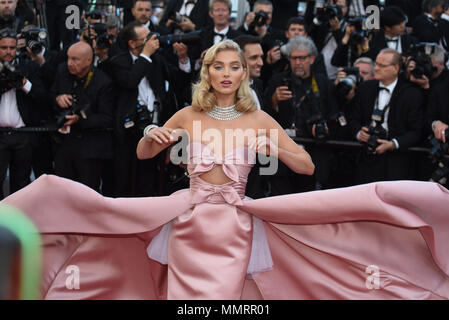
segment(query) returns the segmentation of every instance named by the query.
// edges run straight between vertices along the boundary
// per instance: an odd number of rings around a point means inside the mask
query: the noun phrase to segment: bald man
[[[113,127],[114,100],[111,80],[104,72],[92,66],[93,54],[91,47],[86,42],[79,42],[72,45],[67,51],[68,61],[59,66],[55,81],[51,89],[53,100],[56,105],[57,113],[63,120],[63,126],[60,130],[59,141],[55,157],[55,173],[60,176],[80,182],[98,191],[104,163],[106,159],[112,159],[112,138],[111,133],[108,129]]]

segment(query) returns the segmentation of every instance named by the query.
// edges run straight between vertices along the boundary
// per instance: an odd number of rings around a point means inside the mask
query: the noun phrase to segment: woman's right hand
[[[159,144],[161,145],[166,144],[170,144],[174,142],[175,141],[172,133],[173,133],[174,129],[170,128],[162,127],[156,127],[148,132],[145,138],[147,140],[154,141]]]

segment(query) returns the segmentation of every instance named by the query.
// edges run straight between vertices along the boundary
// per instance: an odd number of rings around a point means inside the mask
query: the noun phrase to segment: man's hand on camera
[[[63,94],[56,97],[56,101],[59,107],[65,109],[70,107],[71,105],[72,107],[72,99],[73,99],[72,95],[68,94]]]
[[[151,38],[146,42],[142,51],[142,54],[147,55],[145,56],[150,57],[159,49],[160,45],[159,40],[158,40],[156,35],[154,33]]]
[[[338,18],[339,17],[335,17],[329,20],[329,24],[332,30],[336,31],[340,29],[340,22]]]
[[[67,115],[64,117],[68,120],[64,123],[64,126],[71,126],[79,121],[79,116],[75,114],[73,115]]]
[[[430,82],[427,76],[423,75],[422,77],[418,79],[416,78],[411,74],[410,75],[410,81],[417,84],[424,89],[429,89],[430,87]]]
[[[279,86],[281,87],[277,87],[276,90],[273,95],[272,98],[273,107],[277,108],[278,103],[284,101],[294,98],[293,97],[292,93],[287,86]]]
[[[99,57],[100,61],[104,61],[108,59],[108,54],[109,48],[99,49],[98,48],[96,45],[96,41],[95,43],[94,50],[95,55]]]
[[[245,19],[245,23],[244,23],[248,29],[253,22],[255,18],[255,12],[249,12],[246,17]]]
[[[195,25],[188,17],[184,16],[182,22],[178,23],[179,28],[184,32],[192,31],[195,30]]]
[[[433,131],[435,138],[443,142],[444,143],[446,142],[445,135],[445,131],[449,129],[449,126],[441,121],[437,120],[439,121],[435,121],[433,127]]]
[[[335,85],[338,85],[342,79],[346,78],[347,77],[347,73],[343,71],[345,69],[343,68],[338,68],[338,70],[337,77],[335,81]]]
[[[347,45],[349,42],[351,34],[355,31],[355,27],[347,24],[345,34],[342,40],[342,44],[345,45]]]
[[[281,53],[280,48],[279,46],[275,46],[267,52],[267,63],[271,65],[275,64],[275,63],[281,59]]]
[[[387,152],[387,151],[394,150],[395,146],[393,141],[383,140],[384,139],[379,139],[376,141],[380,144],[379,145],[376,149],[376,154],[383,154]]]
[[[367,143],[370,138],[371,137],[369,133],[369,129],[366,127],[362,127],[360,131],[359,132],[359,141],[366,143]]]
[[[188,58],[188,46],[183,43],[179,43],[177,42],[173,44],[173,48],[176,52],[181,63],[186,63]]]
[[[94,28],[92,25],[88,25],[90,26],[85,27],[81,34],[80,41],[88,42],[88,43],[93,41],[97,37],[97,33],[96,33]],[[89,35],[89,30],[90,32],[90,38]]]
[[[33,61],[37,63],[41,66],[46,62],[45,58],[42,53],[43,51],[43,49],[40,53],[36,54],[35,54],[27,47],[26,49],[28,57]]]
[[[312,135],[315,139],[316,135],[316,125],[315,123],[312,127]],[[327,126],[327,124],[325,130],[326,134],[329,134],[329,130]]]

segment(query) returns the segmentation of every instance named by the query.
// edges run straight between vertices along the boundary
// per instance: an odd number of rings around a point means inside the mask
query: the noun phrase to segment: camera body
[[[306,121],[310,131],[312,131],[312,128],[315,124],[315,136],[317,140],[324,140],[326,139],[328,135],[327,128],[327,124],[326,120],[322,117],[321,113],[317,113],[309,118]]]
[[[3,62],[1,65],[0,70],[0,82],[2,83],[6,83],[8,89],[15,88],[19,88],[23,86],[23,75],[16,71],[16,69],[12,63],[7,62]]]
[[[160,106],[159,102],[155,101],[154,106],[154,112],[149,111],[147,107],[142,105],[138,103],[132,113],[128,115],[125,119],[124,124],[124,128],[128,130],[133,129],[137,129],[140,133],[149,125],[153,123],[157,122],[157,115],[160,110]]]
[[[437,68],[433,66],[431,59],[431,55],[435,52],[436,43],[430,43],[422,42],[418,44],[411,47],[411,60],[416,61],[416,67],[412,70],[411,74],[417,79],[421,79],[424,75],[430,79],[433,74],[437,71]]]
[[[366,28],[366,18],[364,17],[354,17],[347,20],[348,24],[355,27],[355,31],[351,34],[350,38],[350,42],[354,43],[355,44],[361,44],[364,40],[364,39],[369,37],[371,31]]]
[[[320,3],[317,2],[316,11],[316,16],[319,22],[323,23],[324,24],[329,23],[330,20],[335,18],[336,17],[340,20],[341,20],[343,15],[341,7],[337,5]]]
[[[26,45],[31,51],[32,53],[36,55],[43,51],[43,44],[47,39],[47,33],[46,29],[34,27],[36,28],[31,28],[25,31],[22,30],[21,33],[20,39],[25,39]],[[25,47],[24,50],[26,50]]]
[[[255,15],[254,22],[255,26],[263,26],[268,24],[269,17],[267,13],[265,11],[261,10],[255,13]]]
[[[159,41],[160,45],[160,47],[168,47],[170,46],[174,43],[179,42],[183,43],[187,45],[192,44],[196,44],[200,42],[201,40],[201,36],[202,30],[197,30],[199,31],[194,31],[187,33],[180,34],[176,34],[160,35],[159,33],[155,32],[150,32],[147,36],[145,40],[144,45],[153,35],[157,35],[156,36]]]
[[[446,142],[444,143],[436,138],[432,135],[428,138],[431,146],[429,150],[430,156],[435,167],[435,169],[431,175],[430,181],[439,183],[444,185],[448,182],[449,174],[449,169],[447,164],[447,160],[443,159],[445,155],[448,155],[449,149],[449,130],[446,130],[445,133]]]
[[[376,121],[376,125],[368,127],[368,133],[370,137],[367,143],[366,142],[368,154],[375,154],[376,150],[379,145],[380,144],[376,141],[379,139],[387,139],[387,132],[385,128],[382,125],[380,121]]]
[[[339,98],[345,99],[346,97],[350,92],[353,88],[353,87],[358,85],[359,83],[363,81],[362,77],[360,76],[359,69],[358,67],[344,67],[343,70],[347,75],[348,76],[340,80],[336,87],[336,91]]]
[[[57,128],[62,128],[67,120],[65,117],[67,115],[74,115],[76,114],[80,116],[84,119],[88,119],[88,112],[90,108],[90,104],[87,100],[80,97],[75,93],[74,93],[71,100],[72,104],[69,108],[59,110],[59,111],[55,118],[56,120],[56,124]]]

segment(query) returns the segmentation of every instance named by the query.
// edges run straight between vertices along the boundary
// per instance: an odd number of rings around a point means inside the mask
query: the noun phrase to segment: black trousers
[[[79,182],[99,192],[100,192],[100,186],[104,159],[94,159],[84,158],[82,150],[83,146],[81,140],[74,137],[67,137],[62,144],[58,146],[55,156],[55,174],[59,176]]]
[[[3,185],[8,167],[9,167],[10,181],[10,194],[24,187],[30,183],[30,178],[32,162],[33,146],[32,142],[33,138],[33,133],[16,132],[11,134],[0,132],[0,198],[4,199],[3,189]]]

